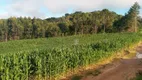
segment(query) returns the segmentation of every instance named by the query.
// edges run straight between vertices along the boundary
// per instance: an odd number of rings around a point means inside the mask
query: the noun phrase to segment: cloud
[[[77,10],[87,11],[92,10],[98,9],[107,8],[119,9],[128,8],[134,4],[135,1],[136,3],[136,1],[140,3],[142,3],[142,1],[140,0],[130,0],[132,1],[128,0],[43,0],[45,1],[44,4],[49,10],[50,11],[54,13],[59,12],[63,12],[67,11],[67,9],[71,7],[72,8],[76,11]]]
[[[0,18],[2,19],[10,17],[7,15],[10,15],[6,12],[2,13],[0,13]]]
[[[142,0],[130,0],[132,1],[128,0],[5,0],[6,2],[10,2],[6,5],[5,6],[5,12],[1,13],[0,12],[0,17],[17,16],[17,17],[22,16],[26,16],[44,18],[58,15],[67,13],[68,12],[83,11],[87,12],[90,11],[99,10],[104,8],[108,8],[109,9],[117,12],[122,11],[120,12],[125,13],[124,10],[128,10],[134,3],[135,2],[139,2],[142,7]],[[142,13],[141,13],[140,15],[142,15]],[[142,9],[141,11],[142,12]]]
[[[18,16],[27,15],[25,16],[30,16],[35,17],[33,16],[38,17],[45,17],[45,14],[41,12],[40,11],[41,6],[42,8],[42,4],[40,0],[16,0],[14,4],[13,2],[10,6],[7,7],[10,13],[14,13],[11,15],[15,16],[14,15]]]

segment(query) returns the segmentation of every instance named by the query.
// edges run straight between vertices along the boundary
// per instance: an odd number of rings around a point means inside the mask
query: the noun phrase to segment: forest
[[[27,39],[44,38],[62,36],[72,35],[85,34],[103,33],[107,33],[126,32],[137,32],[141,31],[142,23],[142,17],[138,16],[140,7],[138,3],[136,2],[129,10],[125,15],[120,15],[112,11],[107,10],[109,9],[104,9],[99,11],[87,12],[77,11],[71,14],[66,13],[64,16],[57,18],[53,17],[45,19],[34,18],[26,17],[11,17],[7,19],[0,19],[0,41],[16,40],[23,39]]]

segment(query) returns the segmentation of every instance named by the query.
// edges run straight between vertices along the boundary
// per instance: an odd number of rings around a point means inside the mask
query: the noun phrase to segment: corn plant
[[[53,47],[49,49],[48,46],[50,43],[47,41],[48,44],[41,46],[40,44],[37,48],[33,49],[32,44],[28,44],[32,41],[25,41],[25,44],[23,43],[21,43],[24,47],[24,45],[29,45],[29,48],[32,48],[30,49],[26,48],[27,46],[22,49],[16,47],[16,45],[12,45],[15,46],[15,50],[17,49],[22,51],[18,52],[12,51],[9,48],[8,51],[11,51],[11,52],[3,54],[0,54],[0,80],[29,80],[30,77],[34,77],[33,80],[36,76],[38,80],[39,79],[51,80],[52,78],[57,77],[61,74],[64,73],[69,70],[73,70],[81,66],[87,66],[90,64],[94,64],[98,62],[98,61],[102,59],[111,57],[113,55],[118,51],[142,40],[141,34],[134,34],[128,33],[126,34],[100,34],[92,36],[91,34],[88,38],[88,36],[79,36],[78,35],[79,43],[74,45],[74,41],[68,41],[71,40],[69,39],[74,40],[73,37],[72,37],[64,38],[66,39],[65,41],[69,43],[65,44],[64,42],[64,46],[61,46],[61,44],[59,44],[60,46]],[[58,40],[60,41],[64,40],[64,39],[60,40],[60,38],[56,38],[57,40],[49,39],[59,43]],[[46,43],[46,42],[42,42],[43,41],[46,41],[42,39],[42,41],[40,42],[40,41],[37,40],[38,43]],[[11,49],[11,43],[8,43],[8,48],[10,47]],[[6,46],[3,42],[1,45]],[[77,36],[74,37],[76,39]],[[20,43],[20,42],[18,43],[19,45]],[[52,42],[51,45],[53,44]]]

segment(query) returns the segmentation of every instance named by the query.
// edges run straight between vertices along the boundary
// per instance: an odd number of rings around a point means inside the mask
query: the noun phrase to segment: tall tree
[[[131,21],[132,19],[132,26],[134,30],[134,32],[137,32],[138,27],[137,26],[138,22],[137,24],[138,17],[140,6],[136,1],[134,4],[130,9],[128,13],[128,14],[130,18]]]
[[[8,34],[8,29],[7,20],[0,20],[0,41],[4,41],[3,40],[6,42],[7,42]]]
[[[115,26],[118,27],[116,28],[122,31],[133,32],[137,32],[138,28],[137,23],[138,25],[138,16],[140,7],[138,3],[136,1],[134,4],[129,10],[127,14],[124,14],[126,15],[122,17],[122,18],[115,22]]]

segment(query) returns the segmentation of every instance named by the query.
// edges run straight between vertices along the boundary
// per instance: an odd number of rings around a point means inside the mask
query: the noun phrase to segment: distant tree
[[[101,18],[103,30],[103,32],[106,32],[106,29],[111,29],[114,21],[115,21],[115,17],[116,17],[118,16],[114,16],[117,14],[113,12],[111,12],[107,9],[103,9],[100,14],[101,14]]]
[[[8,29],[7,20],[0,20],[0,41],[3,41],[7,42],[8,38]]]
[[[58,25],[60,29],[62,32],[63,33],[65,34],[66,33],[69,31],[69,25],[68,24],[64,22],[65,23],[59,23]]]
[[[23,33],[22,37],[25,39],[29,39],[33,38],[32,35],[32,30],[33,32],[32,25],[32,20],[33,19],[29,18],[24,17],[24,18],[19,19],[21,20],[21,24],[23,27]]]
[[[92,32],[90,33],[97,33],[98,31],[99,26],[100,28],[100,19],[99,21],[100,15],[99,16],[100,12],[92,12],[91,16],[91,20],[90,21],[92,26],[90,31]]]
[[[16,17],[12,17],[8,19],[8,35],[10,40],[13,39],[11,40],[19,39],[20,29],[19,25],[18,24],[18,19],[17,21]]]
[[[138,22],[136,21],[138,21],[138,17],[140,6],[136,1],[133,6],[132,6],[128,12],[129,20],[131,23],[130,23],[135,33],[136,31],[137,33],[138,25],[137,27]]]
[[[114,26],[120,31],[134,32],[137,32],[138,26],[137,27],[138,21],[138,16],[140,7],[138,3],[136,1],[134,4],[129,10],[127,14],[124,15],[126,16],[124,16],[120,19],[114,23]]]

